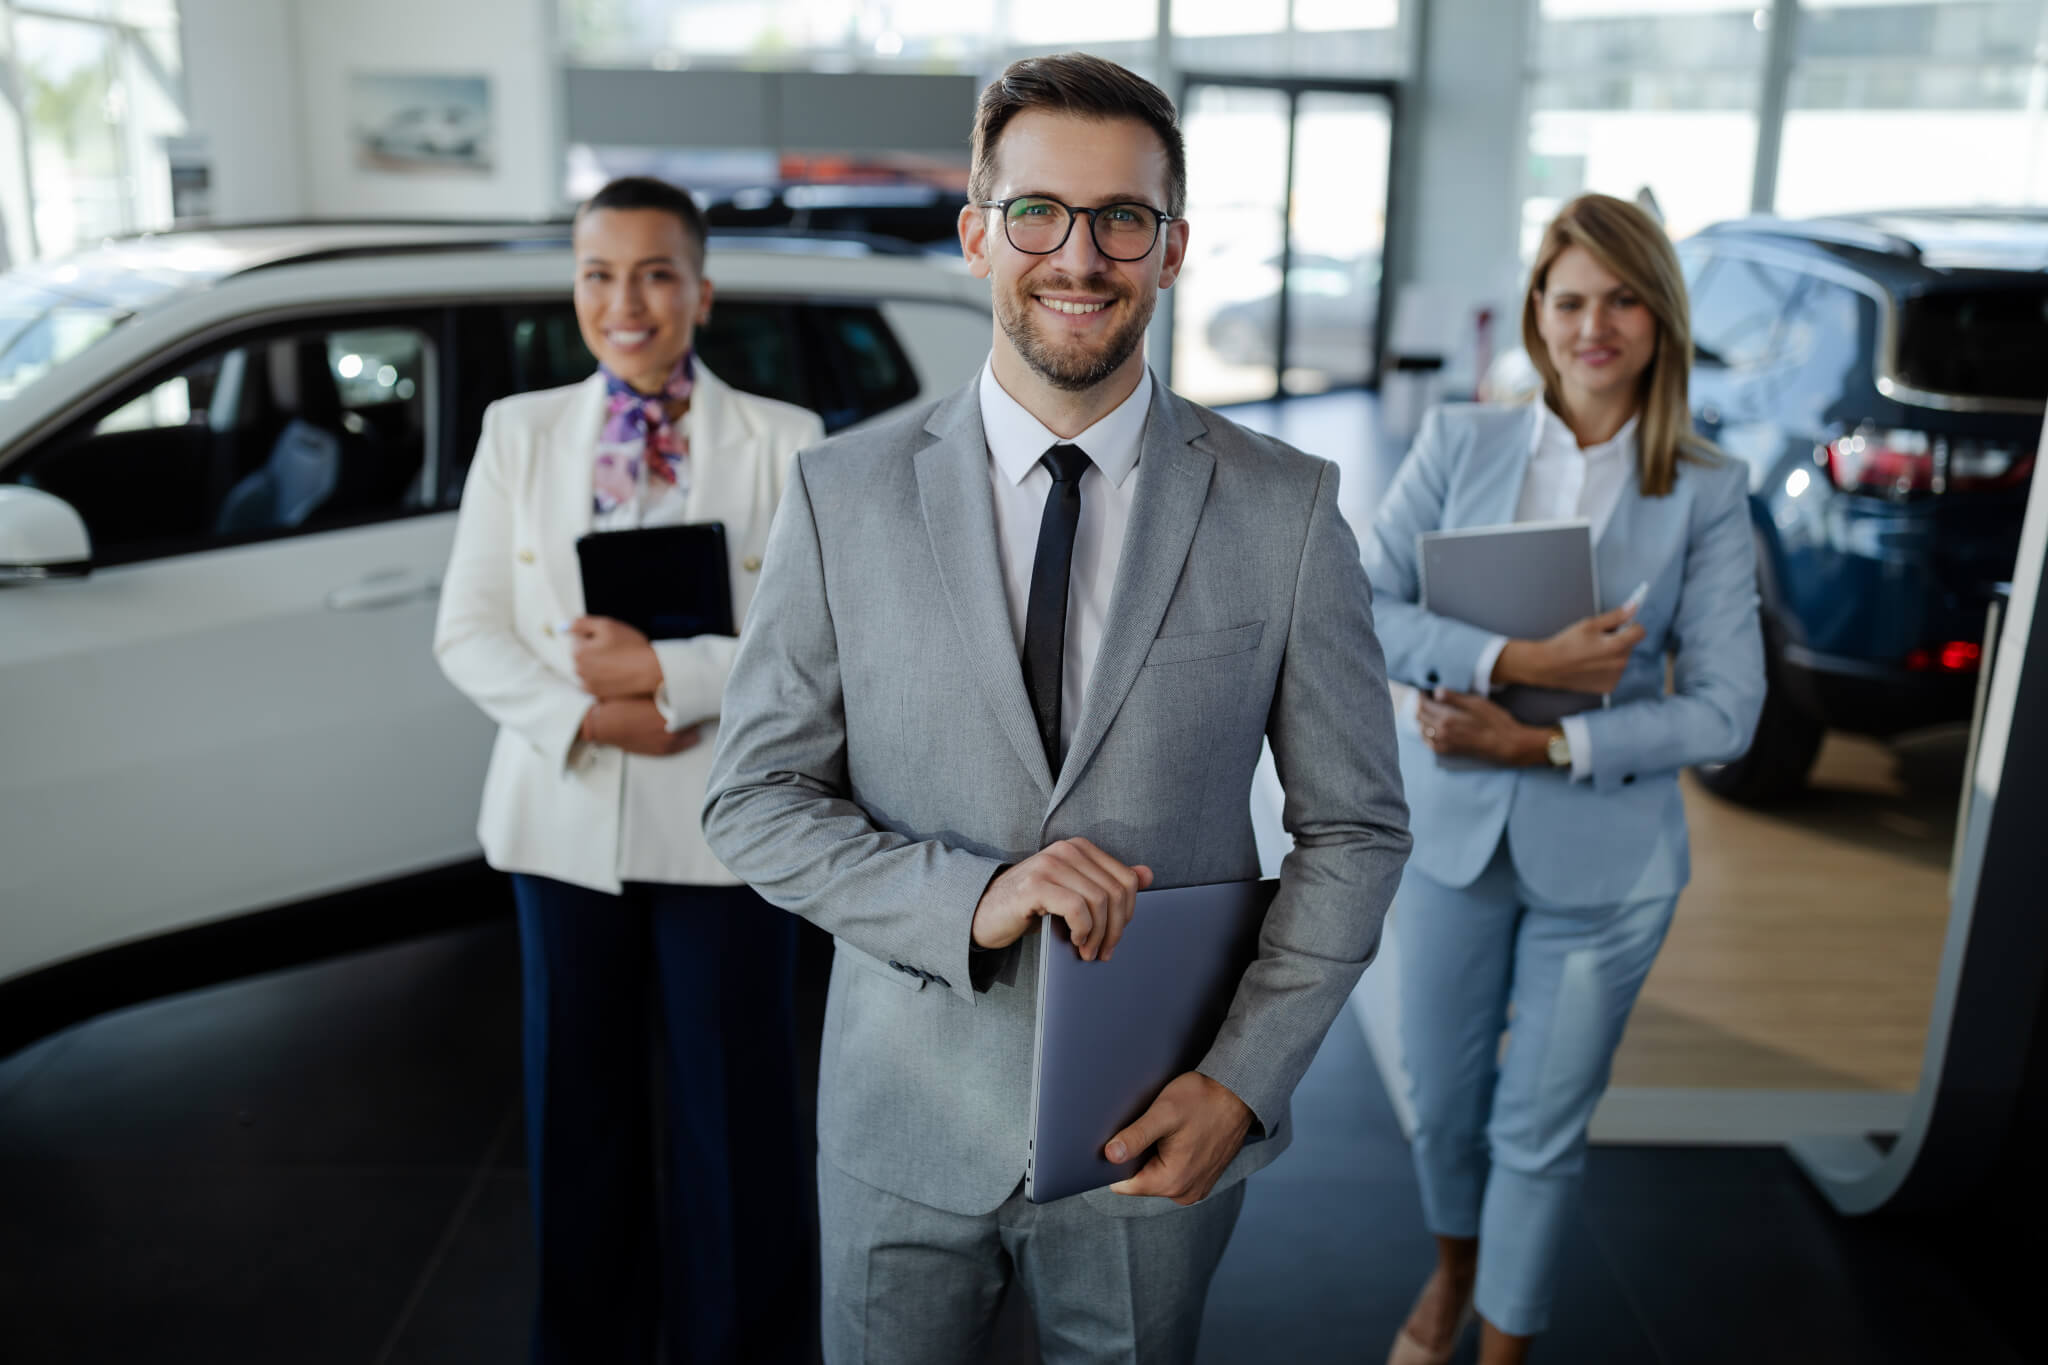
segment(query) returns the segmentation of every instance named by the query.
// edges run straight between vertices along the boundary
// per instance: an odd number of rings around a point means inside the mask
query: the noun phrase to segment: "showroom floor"
[[[190,1360],[216,1365],[516,1361],[521,1359],[531,1261],[518,1108],[516,940],[501,920],[135,1007],[66,1031],[0,1062],[0,1358],[14,1365]],[[1538,1362],[2017,1363],[2009,1310],[1957,1272],[1961,1230],[1836,1218],[1777,1150],[1604,1147],[1593,1151],[1584,1209],[1569,1235],[1555,1329],[1533,1355]],[[1204,1362],[1377,1362],[1401,1319],[1429,1257],[1405,1144],[1350,1012],[1339,1019],[1296,1099],[1298,1137],[1290,1153],[1253,1183],[1239,1230],[1212,1289],[1201,1354]],[[1011,1332],[1003,1361],[1029,1360],[1026,1332]]]

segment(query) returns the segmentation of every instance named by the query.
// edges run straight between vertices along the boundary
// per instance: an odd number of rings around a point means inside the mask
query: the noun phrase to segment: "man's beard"
[[[1128,288],[1098,275],[1075,284],[1069,276],[1042,277],[1015,291],[996,291],[996,317],[1006,336],[1030,368],[1054,387],[1071,392],[1090,390],[1113,374],[1140,348],[1153,313],[1156,295],[1141,298],[1131,318],[1100,341],[1099,349],[1091,351],[1076,343],[1061,347],[1045,335],[1036,314],[1035,294],[1068,292],[1110,296],[1113,302],[1132,297]]]

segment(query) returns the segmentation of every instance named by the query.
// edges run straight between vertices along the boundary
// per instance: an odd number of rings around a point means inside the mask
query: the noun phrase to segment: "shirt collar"
[[[979,379],[979,403],[989,452],[1006,479],[1017,485],[1029,475],[1049,448],[1063,442],[1000,385],[989,362],[985,362]],[[1138,464],[1153,382],[1147,367],[1134,391],[1118,406],[1068,442],[1081,447],[1111,486],[1120,487]]]
[[[1632,454],[1640,414],[1632,415],[1610,440],[1581,449],[1574,434],[1540,394],[1533,400],[1537,413],[1531,443],[1532,455],[1553,454],[1573,454],[1592,462]]]

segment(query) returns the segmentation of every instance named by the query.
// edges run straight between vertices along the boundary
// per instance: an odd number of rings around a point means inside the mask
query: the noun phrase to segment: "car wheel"
[[[1782,681],[1783,668],[1775,641],[1767,629],[1765,638],[1766,696],[1752,743],[1745,755],[1725,764],[1699,765],[1693,770],[1702,785],[1718,796],[1744,805],[1763,806],[1782,801],[1803,790],[1825,733],[1825,726],[1799,706]]]

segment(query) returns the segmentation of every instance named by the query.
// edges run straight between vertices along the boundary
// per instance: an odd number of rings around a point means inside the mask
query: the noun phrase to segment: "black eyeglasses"
[[[1048,255],[1058,251],[1070,237],[1076,215],[1089,215],[1091,236],[1097,249],[1107,259],[1124,262],[1139,260],[1149,254],[1163,226],[1176,218],[1148,205],[1128,200],[1092,208],[1073,207],[1043,195],[1024,195],[1001,201],[984,201],[976,206],[1000,210],[1007,240],[1016,249],[1027,254]]]

